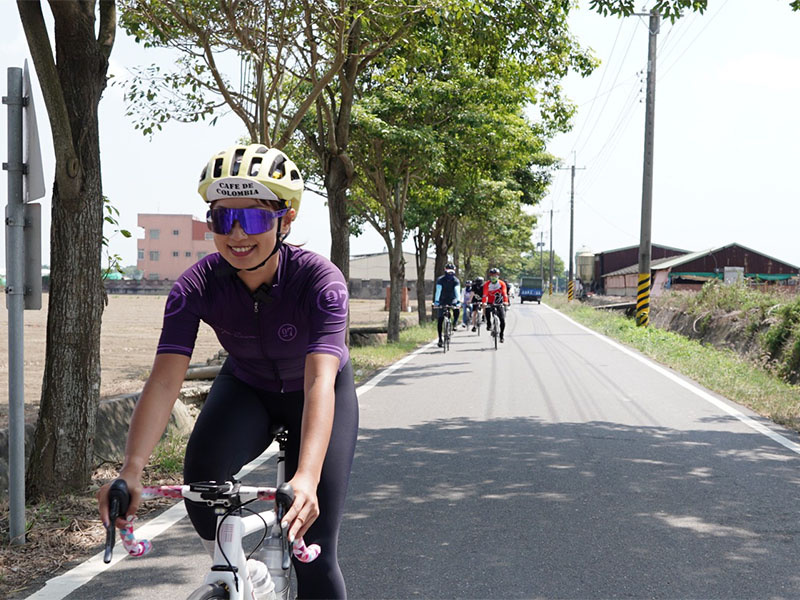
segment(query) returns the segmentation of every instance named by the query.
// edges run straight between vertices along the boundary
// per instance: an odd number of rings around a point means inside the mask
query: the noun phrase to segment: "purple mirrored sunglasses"
[[[270,231],[279,217],[285,216],[289,209],[275,211],[259,208],[230,208],[220,207],[212,209],[207,212],[207,225],[212,232],[225,235],[229,234],[232,229],[234,223],[238,221],[244,232],[249,235],[254,235]]]

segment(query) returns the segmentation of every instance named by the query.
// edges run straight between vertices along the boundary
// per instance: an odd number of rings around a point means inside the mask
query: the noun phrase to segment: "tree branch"
[[[116,7],[115,0],[100,0],[99,5],[100,17],[100,21],[97,40],[103,55],[109,59],[115,40],[116,24]]]
[[[52,48],[41,9],[41,1],[18,0],[17,5],[23,27],[42,91],[50,123],[56,159],[57,181],[68,181],[65,177],[76,178],[79,165],[73,141],[69,117],[64,96],[54,58]],[[62,157],[66,157],[66,161],[58,160]]]

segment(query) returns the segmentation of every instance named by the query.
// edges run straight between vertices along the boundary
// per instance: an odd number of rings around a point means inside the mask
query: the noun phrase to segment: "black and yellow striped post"
[[[574,281],[570,279],[568,283],[568,291],[567,295],[568,297],[568,301],[572,301],[574,298]]]
[[[651,274],[647,273],[640,273],[638,279],[636,311],[636,325],[645,327],[649,325],[649,319]]]

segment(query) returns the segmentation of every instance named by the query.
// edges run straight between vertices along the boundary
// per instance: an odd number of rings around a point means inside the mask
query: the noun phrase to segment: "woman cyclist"
[[[213,384],[188,443],[184,467],[184,481],[226,481],[271,445],[271,426],[279,423],[287,427],[286,474],[297,498],[286,516],[290,540],[302,536],[324,548],[320,557],[310,564],[295,562],[299,598],[345,598],[346,590],[337,559],[337,541],[357,435],[358,409],[349,354],[344,340],[348,310],[347,286],[340,271],[326,259],[307,250],[283,244],[300,205],[304,182],[295,164],[280,150],[256,144],[234,146],[213,156],[201,174],[198,192],[209,205],[207,220],[218,252],[204,257],[177,280],[167,300],[162,333],[151,373],[132,416],[121,474],[133,495],[127,515],[134,515],[141,496],[141,474],[164,430],[188,367],[200,320],[210,324],[229,356]],[[207,549],[213,550],[216,518],[212,508],[187,501],[187,513]],[[106,485],[98,493],[102,522],[108,521]]]

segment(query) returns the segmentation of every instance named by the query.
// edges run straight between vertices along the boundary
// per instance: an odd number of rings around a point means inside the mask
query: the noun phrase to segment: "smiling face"
[[[274,249],[278,230],[275,225],[270,231],[257,234],[246,234],[237,220],[228,234],[222,234],[214,233],[214,242],[217,249],[223,258],[236,269],[246,269],[255,267],[265,260]],[[254,198],[227,198],[214,201],[212,208],[254,208],[266,210],[272,210],[264,203]],[[294,211],[290,211],[281,221],[282,230],[285,234],[294,215]]]

